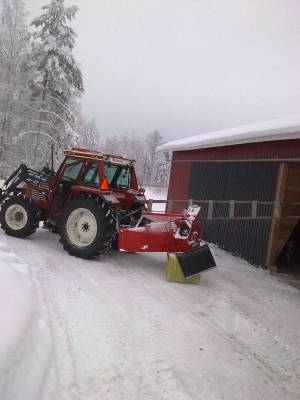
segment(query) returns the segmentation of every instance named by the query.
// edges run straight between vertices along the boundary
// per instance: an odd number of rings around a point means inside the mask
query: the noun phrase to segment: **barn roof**
[[[189,150],[229,146],[239,144],[282,140],[295,139],[300,138],[300,114],[291,116],[262,122],[228,129],[215,131],[194,136],[174,141],[169,142],[158,147],[157,151],[172,151]]]

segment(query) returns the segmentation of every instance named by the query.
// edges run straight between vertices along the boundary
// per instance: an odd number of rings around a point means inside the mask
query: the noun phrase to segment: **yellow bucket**
[[[188,278],[185,278],[182,271],[180,264],[177,259],[176,254],[170,253],[168,253],[167,256],[166,278],[167,281],[172,282],[182,283],[195,284],[199,284],[200,280],[200,276],[199,274]]]

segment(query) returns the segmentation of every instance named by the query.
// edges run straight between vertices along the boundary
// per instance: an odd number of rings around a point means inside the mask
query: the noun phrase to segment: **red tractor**
[[[125,158],[83,149],[65,150],[65,157],[57,172],[44,169],[41,173],[22,165],[8,178],[0,192],[1,211],[0,216],[1,227],[8,235],[20,238],[24,238],[35,232],[41,220],[47,228],[59,232],[64,249],[74,256],[85,258],[92,258],[104,252],[111,247],[121,251],[140,252],[162,251],[189,254],[188,263],[195,267],[195,260],[199,261],[199,256],[209,268],[214,264],[207,246],[202,246],[198,213],[200,207],[192,207],[186,212],[181,214],[159,213],[148,212],[143,188],[139,188],[133,161]]]

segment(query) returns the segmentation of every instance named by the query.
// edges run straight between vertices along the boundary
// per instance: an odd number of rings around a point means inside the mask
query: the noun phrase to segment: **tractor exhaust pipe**
[[[55,174],[54,173],[54,145],[52,142],[51,147],[51,175]]]

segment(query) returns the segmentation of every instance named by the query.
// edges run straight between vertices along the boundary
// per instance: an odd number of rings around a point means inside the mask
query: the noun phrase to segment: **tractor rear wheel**
[[[7,235],[19,238],[24,238],[34,233],[39,224],[39,213],[38,209],[30,199],[25,197],[21,195],[9,197],[5,200],[1,208],[0,217],[1,227]]]
[[[110,208],[98,198],[82,197],[72,201],[62,218],[60,229],[60,236],[64,249],[72,255],[87,259],[93,258],[102,253],[109,247],[114,237],[116,226],[114,217]]]

